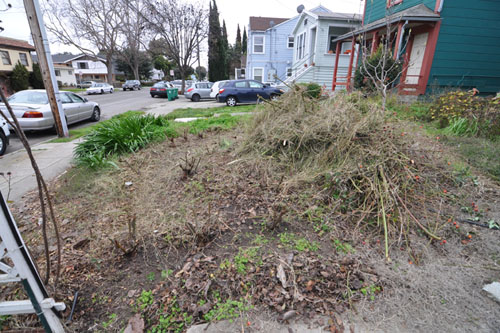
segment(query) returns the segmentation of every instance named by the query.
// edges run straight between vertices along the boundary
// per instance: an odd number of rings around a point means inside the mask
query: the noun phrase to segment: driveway
[[[213,101],[204,101],[196,103],[188,100],[181,95],[176,101],[169,101],[165,98],[152,98],[149,93],[149,88],[143,88],[142,90],[136,91],[128,91],[116,90],[113,94],[95,95],[84,96],[90,100],[99,103],[102,112],[101,119],[103,120],[108,119],[115,115],[131,110],[140,110],[157,115],[166,114],[178,108],[206,108],[224,105]],[[31,145],[46,141],[56,137],[54,131],[46,130],[48,131],[26,132],[26,135]],[[23,148],[22,144],[15,134],[11,134],[11,139],[6,154],[11,153]],[[95,123],[88,121],[70,125],[68,129],[75,129],[85,127]]]

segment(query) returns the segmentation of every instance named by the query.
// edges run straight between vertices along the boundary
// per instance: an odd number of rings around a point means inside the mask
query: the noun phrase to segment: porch
[[[441,16],[423,5],[419,5],[388,16],[363,27],[352,33],[341,36],[335,40],[338,49],[341,43],[350,42],[352,50],[359,46],[360,53],[375,53],[380,44],[387,45],[395,60],[401,61],[403,70],[395,86],[397,86],[399,94],[406,95],[420,95],[425,94],[441,24]],[[351,90],[353,86],[353,71],[360,63],[359,54],[351,53],[347,75],[339,72],[339,52],[336,52],[335,63],[332,86],[333,91],[339,86]]]

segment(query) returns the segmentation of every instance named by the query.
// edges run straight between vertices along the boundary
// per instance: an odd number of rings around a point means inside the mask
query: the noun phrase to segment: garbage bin
[[[169,101],[175,100],[178,96],[178,92],[177,88],[167,88],[167,96]]]

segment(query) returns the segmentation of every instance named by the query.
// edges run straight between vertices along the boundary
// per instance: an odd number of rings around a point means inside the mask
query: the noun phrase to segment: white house
[[[61,64],[54,63],[54,68],[57,81],[60,81],[63,85],[64,86],[76,86],[77,84],[74,68],[73,67],[69,65]]]
[[[314,82],[330,90],[332,89],[332,85],[336,56],[337,46],[334,41],[337,37],[345,34],[358,28],[361,24],[362,17],[358,14],[340,13],[335,13],[320,5],[312,11],[304,10],[301,14],[291,34],[294,36],[294,41],[293,64],[291,70],[291,74],[284,83],[288,84],[293,82],[302,83]],[[351,43],[344,43],[339,46],[340,54],[338,68],[339,73],[347,72],[349,65],[351,49]]]

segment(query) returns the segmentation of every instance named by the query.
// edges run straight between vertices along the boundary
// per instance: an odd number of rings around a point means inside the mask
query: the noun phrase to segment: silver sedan
[[[8,100],[18,120],[20,125],[23,130],[42,130],[54,128],[55,123],[49,103],[47,94],[45,90],[25,90],[16,93],[9,97]],[[99,121],[101,113],[98,103],[92,102],[71,92],[60,91],[60,97],[67,123],[72,124],[84,120]],[[1,103],[0,108],[4,112],[8,113],[6,109],[5,104]]]

